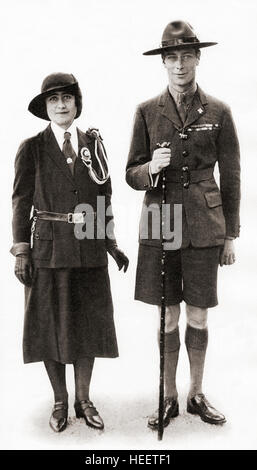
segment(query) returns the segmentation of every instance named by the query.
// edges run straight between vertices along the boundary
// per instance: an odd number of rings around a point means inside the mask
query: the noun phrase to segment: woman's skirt
[[[82,357],[118,357],[118,351],[113,314],[113,308],[108,271],[107,267],[93,268],[54,269],[46,268],[39,268],[34,272],[32,287],[25,287],[25,314],[23,344],[23,354],[25,363],[49,360],[53,360],[63,363],[72,363]]]

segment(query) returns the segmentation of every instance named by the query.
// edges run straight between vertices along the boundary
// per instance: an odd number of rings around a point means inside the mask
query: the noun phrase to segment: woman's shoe
[[[76,401],[74,405],[75,410],[77,419],[78,418],[84,418],[87,425],[93,428],[98,429],[103,429],[104,425],[103,421],[98,412],[91,401],[89,400],[83,400],[81,401]]]
[[[60,432],[64,430],[65,429],[67,425],[68,411],[68,404],[60,401],[55,403],[52,412],[49,423],[50,427],[56,432]]]

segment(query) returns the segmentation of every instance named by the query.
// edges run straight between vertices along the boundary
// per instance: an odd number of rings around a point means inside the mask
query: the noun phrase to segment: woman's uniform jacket
[[[95,137],[89,132],[84,133],[78,129],[78,155],[74,168],[74,175],[72,175],[65,158],[61,151],[49,125],[44,131],[35,136],[24,141],[18,151],[15,163],[15,177],[13,195],[13,232],[14,244],[23,242],[32,243],[32,256],[35,267],[59,268],[98,267],[107,265],[107,248],[116,243],[113,232],[113,219],[110,208],[104,222],[102,218],[102,224],[108,224],[109,232],[112,232],[109,238],[96,239],[97,209],[97,196],[105,196],[105,209],[111,205],[111,182],[109,178],[106,183],[99,185],[92,181],[85,166],[80,157],[81,148],[86,147],[90,150],[94,169],[98,169],[98,164],[95,157]],[[95,239],[78,239],[74,234],[74,224],[60,221],[49,221],[37,219],[34,228],[32,241],[31,232],[33,210],[46,211],[66,214],[75,212],[76,206],[82,203],[90,204],[94,210]],[[98,148],[98,155],[102,151]],[[102,229],[106,228],[101,224]]]
[[[157,208],[161,206],[162,196],[162,183],[160,177],[156,188],[152,182],[157,178],[151,178],[149,171],[149,165],[154,151],[157,147],[157,143],[170,142],[171,154],[171,163],[166,169],[166,203],[171,205],[170,226],[173,230],[173,204],[182,204],[182,249],[190,245],[194,247],[209,247],[223,244],[225,236],[232,237],[239,237],[240,172],[239,149],[237,135],[230,111],[227,105],[206,94],[198,87],[194,97],[183,127],[173,100],[167,88],[161,95],[138,106],[135,116],[134,126],[126,171],[126,181],[133,189],[146,191],[143,205],[148,206],[154,203]],[[151,223],[149,223],[149,239],[140,239],[140,243],[152,246],[161,246],[161,240],[152,238],[151,229]],[[212,174],[216,163],[218,163],[220,178],[220,190]],[[189,187],[185,184],[189,180]]]

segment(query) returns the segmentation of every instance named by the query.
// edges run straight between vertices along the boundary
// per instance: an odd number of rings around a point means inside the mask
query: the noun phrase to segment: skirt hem
[[[110,358],[108,359],[118,358],[119,356],[119,354],[107,355],[93,355],[87,354],[89,355],[84,355],[77,357],[73,359],[62,360],[59,358],[54,357],[34,358],[24,358],[23,361],[24,364],[39,362],[42,362],[50,360],[63,364],[72,364],[78,360],[86,357],[103,358]]]

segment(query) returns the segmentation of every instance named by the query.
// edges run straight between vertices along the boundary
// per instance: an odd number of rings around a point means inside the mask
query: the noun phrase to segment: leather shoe
[[[81,401],[76,401],[74,405],[75,410],[77,419],[78,418],[84,418],[87,425],[93,428],[99,429],[103,429],[104,425],[103,421],[98,412],[91,401],[89,400],[83,400]]]
[[[169,425],[171,419],[177,417],[179,413],[179,406],[177,398],[167,397],[164,400],[164,407],[163,422],[163,426],[166,427]],[[153,415],[149,417],[148,421],[148,425],[151,429],[156,430],[158,429],[158,421],[159,423],[158,416],[158,409]]]
[[[55,403],[52,412],[49,423],[51,428],[56,432],[60,432],[62,431],[66,428],[67,424],[68,412],[68,404],[60,401]]]
[[[187,412],[194,414],[198,414],[203,421],[212,424],[224,424],[226,421],[225,416],[215,409],[209,402],[206,398],[204,394],[200,393],[191,398],[188,398],[187,403]]]

